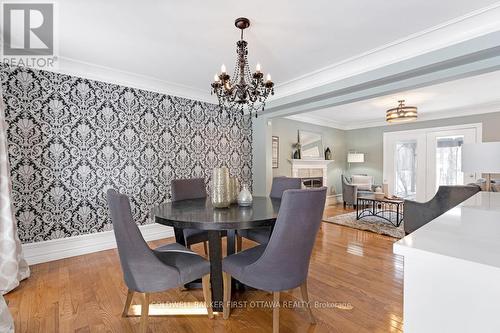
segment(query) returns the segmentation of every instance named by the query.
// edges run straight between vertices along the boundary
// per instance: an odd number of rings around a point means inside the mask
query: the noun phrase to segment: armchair
[[[356,209],[357,197],[361,195],[366,195],[373,194],[377,185],[373,185],[371,177],[365,175],[363,176],[370,180],[370,181],[363,184],[362,188],[356,184],[353,183],[343,175],[341,175],[342,190],[342,194],[344,205],[344,209],[347,205],[351,205]],[[358,176],[352,176],[355,177],[360,177]]]

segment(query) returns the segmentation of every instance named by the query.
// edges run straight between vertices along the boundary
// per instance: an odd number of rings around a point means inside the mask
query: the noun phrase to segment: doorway
[[[440,185],[462,185],[476,181],[476,174],[463,174],[461,163],[461,152],[463,143],[476,143],[482,141],[482,124],[467,124],[464,125],[393,132],[384,132],[384,164],[383,168],[384,182],[388,184],[389,193],[411,200],[426,201],[432,198]]]

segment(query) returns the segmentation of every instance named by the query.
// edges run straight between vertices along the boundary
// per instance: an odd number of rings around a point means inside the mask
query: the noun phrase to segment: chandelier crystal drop
[[[243,115],[246,111],[251,115],[257,116],[258,112],[264,111],[266,101],[269,95],[274,95],[274,84],[271,79],[271,75],[268,73],[265,78],[259,63],[256,66],[254,74],[250,72],[248,61],[248,44],[243,38],[243,31],[250,26],[250,21],[246,18],[242,18],[235,19],[235,26],[241,30],[241,39],[236,43],[237,59],[232,77],[228,74],[225,65],[221,65],[221,73],[214,74],[214,80],[211,85],[213,94],[217,96],[221,111],[225,110],[229,114],[235,112],[239,112]]]

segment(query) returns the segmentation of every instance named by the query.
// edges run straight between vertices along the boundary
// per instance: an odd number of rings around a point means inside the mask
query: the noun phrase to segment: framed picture
[[[279,164],[279,137],[277,136],[272,136],[272,168],[278,168]]]

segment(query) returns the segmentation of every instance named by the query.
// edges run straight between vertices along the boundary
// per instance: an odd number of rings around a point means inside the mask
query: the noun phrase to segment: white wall
[[[259,196],[267,196],[269,193],[272,180],[271,147],[271,124],[265,116],[261,116],[252,120],[252,159],[253,157],[252,166],[252,181],[253,179],[252,190],[253,194]]]

